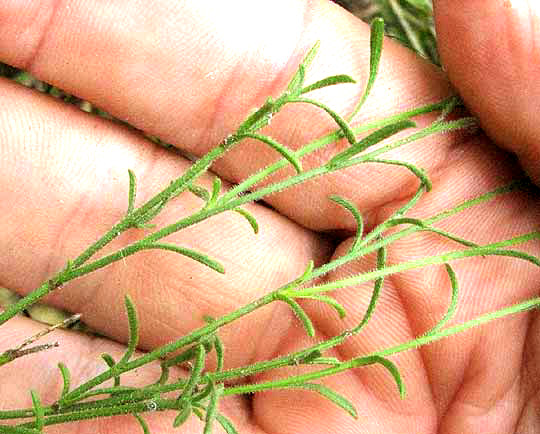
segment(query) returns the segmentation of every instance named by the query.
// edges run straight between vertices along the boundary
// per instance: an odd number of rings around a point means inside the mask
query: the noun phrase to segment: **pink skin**
[[[121,0],[113,2],[44,0],[40,2],[1,1],[0,6],[0,61],[29,69],[36,76],[90,101],[129,123],[195,154],[202,154],[237,126],[251,108],[282,89],[307,48],[320,39],[322,49],[307,80],[344,72],[362,81],[367,77],[369,28],[327,0],[195,2],[156,1],[150,10],[144,2]],[[268,199],[277,212],[255,204],[249,210],[258,217],[262,232],[255,238],[243,219],[231,212],[170,239],[199,249],[222,261],[227,270],[226,278],[171,253],[143,253],[71,284],[47,299],[51,304],[82,313],[85,321],[112,340],[55,332],[61,348],[22,359],[0,369],[3,409],[30,406],[29,387],[38,391],[46,404],[55,400],[61,388],[56,363],[66,361],[75,385],[102,369],[99,353],[121,354],[128,330],[121,302],[127,290],[135,302],[142,318],[140,350],[152,349],[201,325],[203,315],[221,316],[300,274],[311,257],[318,265],[347,249],[349,236],[328,240],[321,230],[353,235],[354,223],[326,198],[337,193],[355,202],[372,226],[386,217],[414,192],[415,180],[401,169],[364,166],[347,170]],[[0,285],[27,293],[100,235],[125,212],[128,167],[140,178],[140,201],[187,167],[188,162],[149,144],[126,129],[1,80],[0,131],[0,200],[4,205],[1,223]],[[314,393],[282,391],[224,400],[222,408],[243,433],[523,433],[540,431],[537,416],[540,345],[537,315],[531,311],[393,358],[402,371],[409,395],[402,402],[387,371],[376,368],[358,369],[324,381],[356,403],[361,418],[356,421]],[[435,1],[442,56],[450,78],[494,141],[517,153],[524,168],[538,181],[540,130],[538,119],[539,83],[538,58],[538,15],[524,1]],[[483,135],[455,134],[432,138],[394,152],[392,157],[414,162],[428,171],[434,183],[433,191],[420,202],[413,215],[427,216],[523,175],[517,160]],[[407,340],[427,330],[446,309],[450,287],[442,266],[388,278],[377,313],[364,333],[338,348],[334,355],[348,358]],[[389,40],[385,44],[380,77],[357,122],[372,119],[448,96],[452,89],[444,73]],[[478,258],[455,263],[462,290],[456,322],[537,295],[540,269],[504,258]],[[277,303],[222,331],[228,366],[237,366],[307,345],[305,334],[287,307]],[[484,243],[537,229],[540,211],[535,193],[517,193],[471,210],[440,226]],[[331,127],[325,114],[297,105],[274,119],[269,134],[294,148]],[[363,315],[369,295],[367,286],[339,291],[336,296],[349,312],[344,322],[317,304],[305,303],[320,336],[330,336],[356,323]],[[235,182],[277,157],[273,151],[253,143],[240,146],[213,168],[229,182]],[[456,246],[426,233],[392,246],[388,261],[396,263]],[[130,433],[137,429],[131,416],[50,428],[51,433]],[[0,329],[1,349],[12,347],[41,327],[23,317]],[[344,85],[316,95],[342,113],[350,109],[361,88]],[[180,197],[157,221],[164,223],[198,205],[196,198]],[[147,418],[153,433],[170,433],[173,415],[156,413]],[[331,279],[373,267],[373,258],[366,258],[327,277]],[[155,378],[156,368],[141,369],[128,381],[144,385]],[[343,145],[338,144],[302,162],[309,168]],[[200,424],[191,418],[184,432],[200,432]],[[523,247],[539,255],[540,245],[532,244]],[[519,35],[515,27],[521,22],[526,33]],[[254,380],[274,378],[274,372]],[[467,32],[465,22],[478,30]]]

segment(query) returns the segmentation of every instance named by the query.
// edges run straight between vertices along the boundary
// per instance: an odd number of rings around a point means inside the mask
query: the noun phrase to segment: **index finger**
[[[130,124],[197,155],[203,154],[234,130],[254,107],[284,88],[304,54],[317,40],[321,40],[321,50],[308,78],[313,81],[332,74],[348,73],[361,83],[357,86],[335,86],[317,95],[335,110],[344,114],[352,108],[361,93],[369,68],[369,28],[330,1],[282,0],[267,3],[239,0],[232,2],[199,1],[195,2],[155,1],[150,9],[144,3],[127,0],[112,2],[72,2],[52,1],[23,3],[9,0],[0,4],[0,29],[5,36],[0,42],[0,60],[27,69],[40,78],[92,102]],[[353,169],[268,199],[278,210],[306,226],[317,229],[343,228],[343,216],[327,198],[329,194],[340,194],[355,201],[363,212],[372,210],[413,191],[414,181],[409,174],[391,167],[375,172]],[[382,74],[358,122],[383,116],[420,104],[437,100],[449,94],[448,85],[441,72],[398,45],[387,41],[381,64]],[[286,115],[276,117],[268,131],[274,138],[294,149],[335,126],[325,113],[296,104],[285,108]],[[216,164],[215,170],[230,181],[237,182],[278,157],[274,151],[253,143],[240,146]],[[400,156],[432,170],[443,162],[453,139],[444,137],[431,143],[429,149],[400,151]],[[336,149],[331,149],[303,159],[305,167],[316,165]],[[303,207],[295,206],[301,200]]]

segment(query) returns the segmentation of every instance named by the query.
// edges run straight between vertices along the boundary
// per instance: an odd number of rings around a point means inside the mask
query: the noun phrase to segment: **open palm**
[[[270,2],[228,1],[155,1],[151,8],[139,1],[34,2],[23,9],[17,1],[0,4],[0,60],[26,69],[42,79],[90,101],[119,118],[190,153],[200,156],[230,133],[252,108],[283,89],[306,50],[318,39],[322,48],[309,76],[310,80],[344,72],[365,81],[369,63],[369,28],[332,3],[283,0]],[[351,168],[268,198],[267,203],[250,206],[262,229],[257,236],[236,213],[226,213],[172,237],[179,244],[196,248],[223,262],[227,272],[225,277],[168,252],[143,252],[72,283],[47,298],[47,302],[82,314],[85,322],[111,340],[57,331],[60,348],[16,360],[0,370],[2,409],[30,406],[29,387],[38,390],[45,405],[55,401],[62,389],[56,363],[67,363],[76,384],[104,369],[100,353],[121,354],[128,334],[122,299],[128,292],[137,306],[141,323],[140,350],[151,350],[204,324],[203,315],[222,316],[301,274],[310,258],[321,264],[345,252],[355,230],[355,222],[327,198],[334,193],[352,200],[364,214],[368,230],[389,216],[415,192],[417,180],[403,169],[367,165]],[[26,294],[79,253],[120,218],[126,207],[128,167],[139,175],[141,201],[190,166],[188,159],[147,142],[128,128],[99,119],[4,80],[0,82],[0,164],[2,215],[0,270],[1,285]],[[530,311],[391,358],[400,368],[409,394],[401,401],[392,378],[380,367],[356,369],[324,381],[354,402],[360,417],[356,421],[322,397],[305,391],[278,391],[224,399],[221,409],[243,433],[528,433],[538,431],[540,344],[538,315]],[[467,133],[430,138],[394,152],[393,158],[414,162],[428,171],[434,187],[412,212],[413,216],[426,217],[523,175],[516,158],[494,146],[484,135]],[[334,350],[336,356],[347,359],[407,341],[429,329],[446,311],[451,287],[443,266],[396,274],[387,279],[378,309],[365,331]],[[492,257],[470,259],[454,264],[461,287],[456,323],[537,295],[540,279],[540,270],[527,263]],[[379,79],[357,122],[384,116],[416,105],[440,100],[452,92],[442,72],[391,41],[386,41]],[[275,303],[222,330],[227,367],[239,366],[302,348],[311,342],[287,306]],[[492,242],[537,229],[540,213],[537,195],[529,191],[505,196],[441,224],[444,228],[482,244]],[[332,310],[315,303],[303,305],[313,319],[318,337],[334,335],[359,322],[369,302],[370,284],[340,290],[334,295],[349,311],[342,322]],[[288,107],[272,121],[271,135],[294,148],[332,127],[327,118],[312,108]],[[245,142],[212,167],[215,172],[233,184],[276,158],[271,149]],[[539,132],[498,136],[492,112],[482,117],[484,106],[465,85],[465,92],[489,133],[518,154],[534,179],[538,152],[522,146]],[[387,262],[398,263],[453,248],[450,242],[426,232],[391,245]],[[47,428],[50,433],[130,433],[140,429],[132,416]],[[0,330],[1,348],[12,348],[41,327],[27,318],[15,318]],[[319,96],[339,112],[350,110],[361,90],[345,86],[322,91]],[[469,84],[453,61],[447,11],[439,9],[439,20],[450,76]],[[185,194],[172,203],[156,221],[163,224],[200,206],[197,198]],[[146,418],[153,433],[173,433],[171,413],[152,413]],[[375,258],[365,258],[324,277],[329,280],[372,269]],[[154,381],[158,370],[142,369],[129,377],[134,385]],[[309,168],[328,158],[340,144],[302,160]],[[201,424],[193,417],[183,427],[184,432],[200,432]],[[117,246],[136,236],[128,233],[119,238]],[[282,372],[249,379],[257,382]],[[538,256],[538,244],[526,248]]]

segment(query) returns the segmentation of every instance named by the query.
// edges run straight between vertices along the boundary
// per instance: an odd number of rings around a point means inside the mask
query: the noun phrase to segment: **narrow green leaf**
[[[304,83],[306,70],[309,68],[317,53],[321,44],[318,40],[308,52],[304,58],[302,62],[298,67],[293,77],[290,81],[287,88],[287,93],[295,96],[300,94],[302,88]]]
[[[161,364],[160,362],[161,374],[157,382],[157,384],[158,384],[162,385],[166,383],[169,377],[169,372],[170,370],[168,365],[166,364],[162,362]]]
[[[478,244],[473,242],[457,236],[448,232],[431,226],[427,226],[422,229],[423,231],[427,231],[432,232],[438,234],[465,246],[470,247],[480,247]]]
[[[137,316],[136,309],[130,297],[126,293],[125,300],[125,304],[126,312],[128,317],[129,329],[129,338],[127,348],[125,353],[121,359],[118,363],[121,365],[128,362],[131,357],[135,351],[138,344],[139,336],[139,329],[138,320]]]
[[[223,344],[216,331],[212,334],[211,343],[211,348],[206,352],[210,352],[212,348],[216,350],[216,357],[217,361],[216,372],[222,371],[224,362],[224,349]],[[204,320],[209,324],[215,321],[215,319],[208,315],[204,315]]]
[[[447,118],[450,113],[458,106],[462,104],[463,104],[461,100],[458,96],[451,96],[447,101],[442,110],[440,115],[437,119],[437,121],[442,121]]]
[[[169,198],[165,198],[144,214],[139,216],[136,221],[136,227],[140,228],[144,228],[153,227],[146,224],[159,214],[167,204],[170,200],[170,196]]]
[[[204,202],[208,202],[210,199],[210,195],[208,191],[204,188],[197,185],[191,184],[188,186],[188,190],[193,194],[204,201]]]
[[[336,366],[341,364],[342,362],[338,359],[335,357],[320,357],[309,361],[307,363],[315,365],[327,365]]]
[[[35,428],[38,432],[42,432],[44,425],[44,409],[41,404],[38,394],[34,390],[30,390],[31,396],[35,418]]]
[[[281,154],[295,169],[297,173],[302,173],[302,167],[300,162],[298,158],[294,154],[294,153],[285,146],[268,136],[263,135],[254,133],[249,133],[244,136],[258,140],[268,145],[273,149]]]
[[[375,280],[374,287],[370,301],[367,309],[362,320],[360,321],[359,325],[352,330],[353,333],[357,333],[368,323],[372,316],[375,310],[380,294],[382,288],[384,283],[384,276]],[[383,269],[386,265],[387,251],[386,247],[381,247],[377,252],[377,270]]]
[[[320,350],[316,350],[312,351],[308,354],[297,360],[296,360],[294,364],[300,363],[302,364],[306,364],[311,362],[316,359],[321,358],[322,354]]]
[[[310,260],[304,271],[302,275],[297,281],[298,285],[300,285],[306,282],[311,279],[312,274],[314,267],[314,261]]]
[[[397,160],[380,159],[375,158],[371,159],[365,160],[365,162],[388,164],[389,165],[396,165],[404,167],[411,171],[420,181],[426,188],[426,191],[430,191],[432,187],[432,184],[429,178],[423,169],[419,168],[413,164]]]
[[[175,418],[173,423],[173,427],[176,428],[180,426],[187,421],[192,412],[192,407],[190,403],[186,402],[183,407]]]
[[[129,181],[128,205],[127,213],[128,215],[132,213],[135,207],[136,192],[137,188],[136,183],[136,177],[134,173],[131,169],[128,169]]]
[[[204,399],[208,396],[209,396],[213,387],[213,383],[211,379],[207,376],[202,377],[204,378],[202,379],[206,381],[206,386],[198,393],[194,395],[192,395],[192,401],[191,399],[192,404],[194,404]]]
[[[421,228],[426,228],[427,226],[422,220],[414,218],[406,217],[398,217],[388,220],[384,225],[388,228],[394,227],[403,224],[410,224],[414,226],[417,226]]]
[[[115,360],[114,359],[111,355],[107,353],[102,353],[104,354],[101,354],[102,359],[104,360],[108,367],[112,369],[116,364]],[[115,377],[114,375],[114,385],[115,387],[120,385],[120,376],[116,375]]]
[[[459,287],[456,275],[453,269],[450,265],[446,263],[445,265],[447,273],[449,277],[451,284],[452,291],[451,298],[447,311],[441,320],[430,330],[421,336],[428,336],[436,333],[443,328],[443,327],[453,316],[457,307],[459,291]]]
[[[414,122],[409,120],[404,120],[383,127],[354,144],[344,151],[336,155],[329,161],[329,165],[335,164],[349,159],[362,152],[368,148],[379,143],[384,140],[406,129],[417,126]]]
[[[302,64],[306,70],[311,66],[311,64],[316,56],[320,47],[320,41],[318,40],[309,51],[304,58]]]
[[[203,434],[212,434],[213,424],[214,420],[215,420],[218,409],[218,402],[221,395],[223,391],[223,384],[219,384],[218,386],[214,387],[210,395],[210,399],[206,411],[205,424]]]
[[[313,325],[308,315],[298,303],[292,298],[284,294],[278,294],[277,297],[280,300],[288,304],[301,322],[302,322],[306,330],[307,334],[311,337],[315,337],[315,330]]]
[[[194,358],[197,352],[197,344],[184,351],[180,354],[171,358],[161,361],[161,365],[168,368],[172,366],[176,366]]]
[[[60,398],[61,399],[69,392],[70,386],[70,382],[71,376],[69,370],[65,364],[61,362],[59,364],[58,362],[58,367],[61,373],[63,381],[63,387]]]
[[[330,76],[316,82],[301,89],[300,94],[304,94],[312,91],[318,89],[338,84],[351,83],[357,83],[354,79],[348,75],[342,74]]]
[[[364,366],[374,364],[379,364],[386,368],[391,375],[394,379],[398,388],[401,398],[404,399],[406,394],[405,386],[403,382],[399,371],[397,367],[393,362],[386,358],[378,355],[372,355],[374,356],[360,357],[354,361],[359,363],[355,366]]]
[[[287,92],[291,95],[295,96],[300,94],[305,78],[305,66],[302,64],[300,64],[297,69],[295,73],[289,83],[287,88]]]
[[[150,431],[148,426],[146,422],[139,414],[135,413],[133,413],[134,416],[140,425],[143,431],[143,434],[150,434]]]
[[[349,118],[349,121],[353,119],[360,110],[367,99],[372,89],[377,77],[380,63],[381,56],[384,37],[384,20],[381,18],[375,18],[371,23],[370,50],[370,67],[368,80],[363,94]]]
[[[208,202],[207,206],[209,207],[216,203],[218,199],[221,192],[221,187],[222,183],[220,178],[216,175],[213,180],[213,184],[211,196]]]
[[[287,101],[293,103],[305,103],[313,105],[320,108],[330,115],[335,122],[339,126],[345,137],[352,145],[356,140],[354,132],[349,125],[345,119],[343,118],[336,112],[331,109],[326,105],[318,101],[306,98],[295,98]]]
[[[295,387],[298,387],[316,392],[328,399],[351,415],[353,418],[357,419],[358,415],[355,407],[347,398],[331,389],[321,384],[313,383],[304,383]]]
[[[218,335],[217,336],[217,332],[214,339],[214,346],[216,353],[217,363],[216,368],[216,372],[219,372],[223,370],[224,362],[224,347],[222,342]]]
[[[205,365],[206,356],[206,352],[203,344],[196,345],[195,361],[188,380],[183,390],[178,399],[179,402],[185,403],[190,401],[190,398],[197,384],[198,384]]]
[[[245,218],[248,222],[252,228],[255,234],[257,234],[259,230],[259,227],[257,221],[253,215],[246,210],[242,208],[236,208],[231,211],[233,211],[239,214]]]
[[[345,318],[346,314],[346,310],[345,309],[338,301],[331,297],[323,295],[314,295],[312,296],[298,296],[298,298],[313,299],[327,304],[336,310],[340,318],[341,319]]]
[[[344,208],[351,213],[355,220],[356,224],[356,235],[352,244],[348,252],[353,252],[357,247],[362,238],[363,234],[364,226],[363,219],[359,211],[353,203],[346,199],[336,195],[332,195],[330,199]]]
[[[159,249],[171,251],[175,252],[188,257],[202,264],[207,266],[220,273],[225,273],[225,269],[221,264],[204,254],[190,249],[175,245],[171,244],[163,243],[152,243],[144,246],[144,249]]]
[[[226,433],[227,434],[239,434],[237,430],[235,428],[231,421],[222,414],[220,412],[216,412],[215,415],[216,419]]]

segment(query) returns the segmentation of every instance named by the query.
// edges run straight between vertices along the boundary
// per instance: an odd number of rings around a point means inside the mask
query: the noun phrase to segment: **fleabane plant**
[[[192,416],[204,421],[204,433],[210,433],[218,424],[229,434],[238,432],[231,422],[220,411],[220,402],[229,396],[275,389],[303,389],[308,393],[319,393],[356,418],[355,406],[338,392],[316,381],[350,369],[376,364],[385,368],[395,381],[397,392],[406,400],[406,386],[397,365],[389,359],[391,355],[433,342],[498,318],[540,306],[540,298],[528,300],[456,325],[446,325],[458,308],[459,291],[458,278],[451,265],[452,261],[477,256],[506,256],[540,265],[540,259],[513,247],[540,237],[537,231],[486,245],[480,245],[438,228],[436,224],[467,209],[522,188],[526,181],[517,181],[460,204],[441,213],[421,219],[409,217],[409,212],[431,188],[430,180],[422,169],[410,163],[385,157],[389,151],[429,136],[475,126],[475,119],[468,117],[449,120],[449,116],[460,102],[456,96],[362,125],[352,127],[352,121],[366,100],[375,81],[381,54],[384,26],[381,18],[372,21],[370,73],[363,95],[350,115],[343,117],[324,104],[309,97],[310,92],[321,88],[355,82],[349,75],[336,75],[305,85],[305,74],[317,53],[318,43],[310,50],[281,95],[269,99],[217,146],[192,164],[190,168],[144,204],[136,206],[137,181],[134,173],[128,169],[129,190],[125,216],[105,234],[77,257],[66,261],[65,267],[27,296],[0,313],[0,325],[61,286],[140,251],[159,249],[186,256],[220,273],[227,272],[220,263],[203,253],[164,241],[166,237],[221,213],[233,211],[243,216],[254,232],[258,232],[258,221],[242,206],[311,179],[356,165],[372,163],[400,166],[418,178],[418,189],[409,201],[365,235],[362,216],[356,206],[345,197],[333,196],[329,198],[350,213],[356,222],[356,236],[345,254],[319,267],[310,262],[300,276],[235,311],[218,318],[206,318],[206,325],[181,338],[141,355],[136,355],[139,326],[136,307],[127,295],[124,301],[130,332],[125,354],[116,360],[109,354],[103,354],[104,372],[80,384],[72,384],[68,364],[58,365],[63,387],[55,402],[46,406],[35,391],[29,391],[33,404],[30,408],[0,410],[0,433],[35,434],[45,432],[47,426],[82,420],[130,414],[139,421],[143,433],[151,432],[145,420],[145,412],[176,411],[170,425],[177,428]],[[332,295],[336,290],[371,281],[373,285],[369,307],[357,325],[327,339],[317,339],[315,344],[289,354],[228,370],[224,370],[224,349],[219,334],[221,328],[271,303],[280,302],[288,305],[309,336],[317,338],[312,320],[301,304],[302,300],[314,300],[329,306],[343,318],[348,312]],[[410,341],[345,360],[328,356],[328,351],[361,332],[375,312],[386,276],[435,264],[444,264],[452,287],[452,293],[446,313],[432,329]],[[241,146],[244,139],[255,139],[269,146],[283,158],[254,174],[227,191],[223,191],[220,177],[214,177],[212,189],[205,189],[194,183],[213,163],[234,147]],[[325,112],[336,122],[337,130],[294,150],[261,132],[286,104],[312,104]],[[455,242],[456,250],[397,264],[388,264],[386,252],[392,243],[422,231],[428,231]],[[153,226],[153,219],[173,200],[181,194],[194,194],[204,200],[202,206],[192,214],[162,227]],[[377,255],[376,268],[368,272],[316,285],[316,280],[341,266],[371,254]],[[32,357],[32,353],[50,349],[50,344],[33,345],[35,341],[50,331],[52,327],[0,354],[0,365],[8,364],[20,357]],[[136,369],[156,361],[161,367],[161,374],[152,383],[139,387],[124,386],[121,377]],[[346,140],[348,146],[317,167],[303,170],[301,158],[338,140]],[[310,370],[271,381],[241,384],[237,381],[264,372],[298,364],[310,366]],[[109,254],[98,256],[99,252],[123,232],[144,229],[146,236]],[[294,175],[259,187],[261,182],[288,165],[294,168]],[[413,118],[427,113],[439,113],[438,117],[427,126],[417,130]],[[171,367],[183,364],[190,367],[186,378],[169,378]],[[205,369],[210,355],[218,360],[213,370]]]

